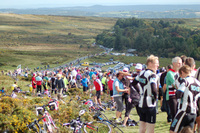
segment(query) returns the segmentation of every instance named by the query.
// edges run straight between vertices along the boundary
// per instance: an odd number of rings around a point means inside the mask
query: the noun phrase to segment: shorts
[[[115,99],[114,100],[116,103],[116,107],[117,111],[122,112],[124,109],[122,98],[122,96],[117,96],[113,98]]]
[[[88,90],[88,87],[83,86],[83,90],[84,92]]]
[[[96,91],[96,95],[97,99],[99,99],[101,95],[101,91]]]
[[[110,90],[110,96],[113,97],[113,90]]]
[[[140,121],[146,122],[151,124],[155,124],[156,120],[156,107],[151,107],[141,108],[139,107],[139,108]]]
[[[189,126],[193,129],[196,118],[196,116],[198,115],[194,114],[187,113],[183,111],[178,111],[171,124],[170,129],[170,130],[175,132],[179,132],[181,131],[183,127]]]

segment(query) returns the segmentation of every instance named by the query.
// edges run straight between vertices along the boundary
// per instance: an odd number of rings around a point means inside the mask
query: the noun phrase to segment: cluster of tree
[[[139,55],[146,55],[153,54],[157,55],[161,57],[172,57],[177,56],[184,55],[192,57],[196,59],[200,59],[200,30],[191,30],[177,25],[185,23],[181,19],[177,24],[171,23],[167,21],[162,20],[154,21],[150,21],[142,19],[130,18],[127,19],[119,19],[116,23],[113,29],[105,31],[97,36],[96,39],[97,44],[102,45],[106,47],[113,48],[118,51],[123,51],[129,49],[136,49]]]

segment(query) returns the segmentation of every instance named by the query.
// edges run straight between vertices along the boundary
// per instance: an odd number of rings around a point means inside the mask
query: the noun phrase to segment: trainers
[[[120,123],[120,120],[118,119],[115,120],[116,123]]]

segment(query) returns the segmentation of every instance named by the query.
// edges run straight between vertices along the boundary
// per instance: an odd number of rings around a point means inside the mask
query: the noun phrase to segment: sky
[[[114,5],[159,5],[174,4],[172,5],[179,4],[185,5],[192,4],[200,4],[200,0],[0,0],[0,7],[1,9],[8,8],[32,8],[51,7],[68,7],[79,6],[83,6],[102,5],[109,6]]]

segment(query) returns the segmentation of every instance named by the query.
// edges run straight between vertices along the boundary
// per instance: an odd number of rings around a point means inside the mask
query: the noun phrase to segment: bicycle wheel
[[[96,132],[101,133],[111,133],[112,131],[112,129],[109,124],[99,121],[94,121],[92,122],[88,122],[84,127],[84,132],[87,133],[92,133]]]
[[[125,133],[116,125],[118,124],[112,123],[114,122],[110,120],[108,123],[110,124],[113,130],[113,133]]]

